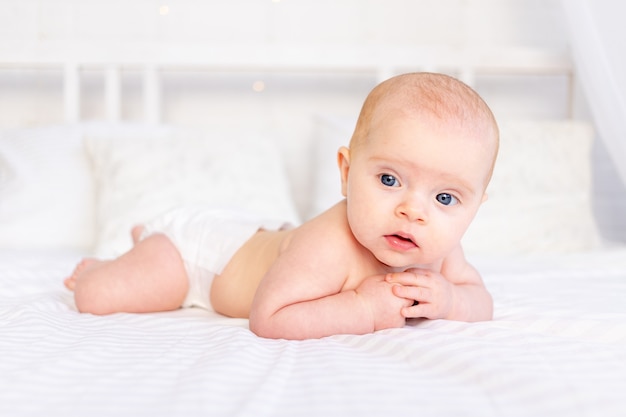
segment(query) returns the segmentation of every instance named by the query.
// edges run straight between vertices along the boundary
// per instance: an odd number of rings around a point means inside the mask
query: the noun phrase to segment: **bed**
[[[249,331],[247,320],[226,318],[200,309],[141,315],[117,314],[101,317],[78,313],[62,281],[84,255],[113,256],[130,246],[130,225],[179,203],[214,202],[242,205],[298,224],[339,198],[333,152],[348,140],[356,115],[318,114],[311,120],[311,142],[296,152],[293,143],[264,130],[178,126],[158,121],[163,102],[158,86],[159,71],[182,66],[200,71],[223,71],[226,66],[277,73],[307,70],[314,73],[368,72],[374,81],[404,70],[423,69],[422,65],[403,58],[381,67],[355,52],[333,55],[327,67],[316,65],[314,50],[307,61],[286,63],[271,50],[261,60],[243,50],[233,62],[205,60],[184,62],[175,54],[147,65],[128,48],[101,63],[85,52],[82,61],[70,61],[54,50],[15,54],[3,50],[3,66],[57,68],[63,76],[64,121],[36,126],[14,126],[0,131],[0,416],[146,415],[151,416],[206,415],[251,416],[335,415],[540,416],[624,416],[626,410],[626,246],[602,240],[592,208],[591,150],[594,136],[590,123],[574,120],[502,120],[502,152],[487,202],[464,239],[468,256],[480,271],[495,300],[495,320],[477,323],[413,320],[404,327],[361,336],[339,335],[317,340],[294,341],[261,339]],[[471,82],[483,71],[532,74],[560,72],[571,75],[571,65],[559,54],[504,55],[498,52],[472,66],[445,50],[428,62],[428,68],[453,73]],[[102,68],[105,121],[82,121],[79,109],[82,68]],[[144,121],[122,121],[121,58],[127,66],[139,66],[146,113]],[[305,164],[292,161],[295,155],[306,156]]]

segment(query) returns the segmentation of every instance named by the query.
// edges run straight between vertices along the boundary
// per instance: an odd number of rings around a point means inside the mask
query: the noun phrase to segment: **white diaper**
[[[144,231],[139,240],[156,233],[163,233],[173,242],[182,257],[189,280],[189,291],[181,307],[199,307],[209,310],[213,310],[210,303],[210,291],[212,282],[215,276],[221,273],[236,251],[261,228],[271,230],[287,228],[291,226],[283,222],[262,219],[249,213],[236,210],[202,206],[186,206],[169,211],[144,225]]]

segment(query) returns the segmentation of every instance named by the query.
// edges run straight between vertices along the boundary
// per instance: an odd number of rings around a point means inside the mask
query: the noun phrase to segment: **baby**
[[[292,229],[216,210],[180,208],[132,231],[134,247],[114,260],[84,259],[64,283],[74,294],[78,311],[96,314],[169,311],[184,306],[200,306],[231,317],[249,317],[250,330],[262,337],[293,339],[317,338],[337,334],[362,334],[388,328],[403,327],[407,318],[419,318],[476,321],[492,319],[493,304],[478,272],[465,259],[460,240],[486,196],[498,149],[499,132],[492,112],[475,91],[452,77],[430,73],[412,73],[393,77],[374,88],[365,101],[349,146],[338,150],[338,162],[344,199],[320,215]]]

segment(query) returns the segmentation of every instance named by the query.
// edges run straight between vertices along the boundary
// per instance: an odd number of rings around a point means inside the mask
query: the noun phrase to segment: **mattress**
[[[613,248],[575,254],[514,257],[482,257],[474,259],[495,299],[495,317],[492,322],[468,323],[440,320],[414,320],[404,327],[361,336],[339,335],[316,340],[294,341],[261,339],[249,331],[246,320],[226,318],[203,310],[189,309],[157,314],[117,314],[101,317],[78,313],[62,281],[82,255],[72,251],[0,250],[0,416],[60,415],[65,416],[130,415],[168,416],[181,415],[256,416],[384,415],[459,416],[626,416],[626,282],[626,248]]]

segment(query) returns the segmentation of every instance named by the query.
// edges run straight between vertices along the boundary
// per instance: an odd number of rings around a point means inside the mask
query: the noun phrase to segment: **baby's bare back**
[[[211,306],[219,313],[233,317],[249,317],[251,305],[259,286],[271,267],[275,265],[274,276],[279,275],[283,286],[286,281],[301,298],[304,288],[310,288],[308,280],[316,280],[323,276],[328,288],[329,294],[355,289],[365,278],[390,272],[389,268],[382,264],[368,251],[358,244],[351,232],[347,222],[345,203],[341,202],[317,217],[294,229],[279,231],[260,231],[242,246],[228,263],[222,274],[215,278],[211,291]],[[276,263],[282,253],[288,258]]]
[[[223,272],[214,279],[211,290],[211,303],[216,312],[231,317],[248,318],[251,304],[258,286],[267,271],[274,262],[293,230],[270,231],[262,230],[251,237],[234,255],[226,266]]]

